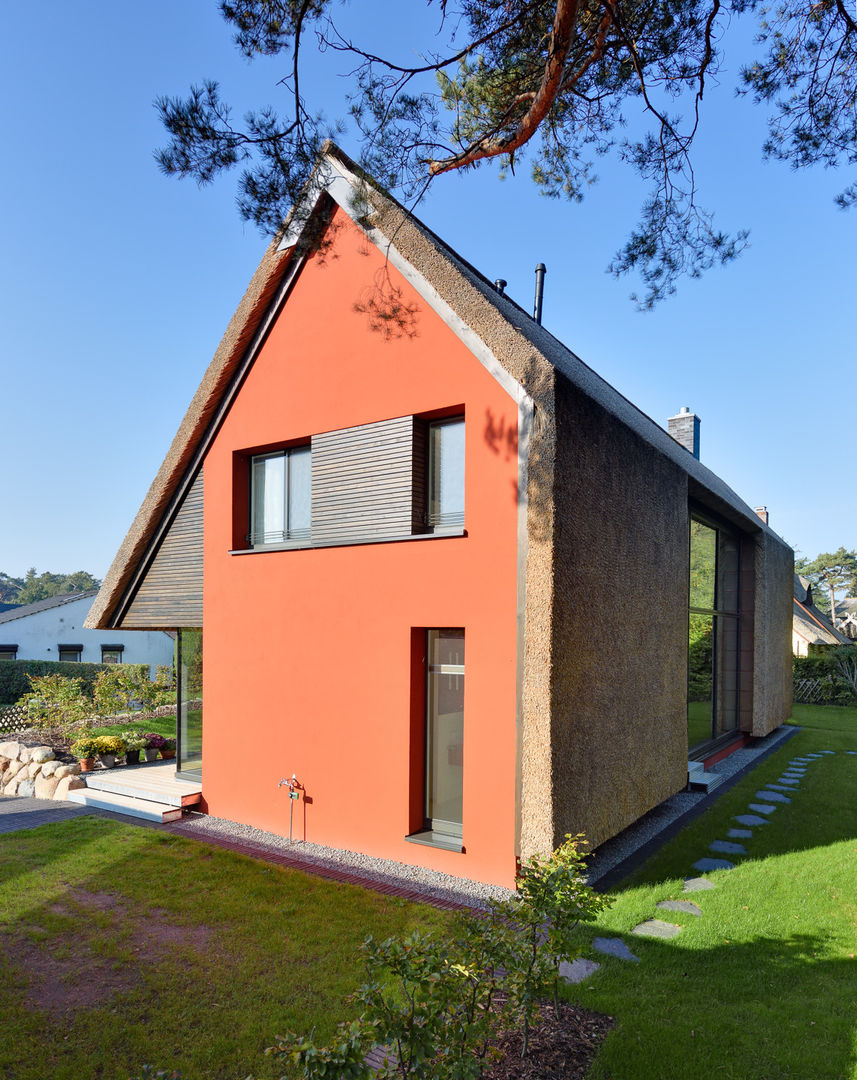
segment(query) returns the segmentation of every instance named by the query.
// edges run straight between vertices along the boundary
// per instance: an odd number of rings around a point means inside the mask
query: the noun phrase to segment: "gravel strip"
[[[468,906],[484,907],[489,898],[503,900],[513,895],[512,891],[501,887],[471,881],[429,869],[301,841],[290,844],[288,838],[228,820],[192,813],[173,825],[174,829],[203,840],[207,837],[221,837],[257,848],[261,856],[268,852],[291,855],[302,862],[352,874],[358,877],[418,893],[425,896]]]
[[[257,848],[261,857],[267,852],[289,855],[302,862],[332,869],[433,898],[483,908],[489,898],[503,900],[514,894],[511,890],[467,880],[424,868],[306,842],[289,843],[288,838],[236,822],[190,812],[174,824],[173,829],[202,840],[219,837]],[[707,800],[712,800],[725,789],[722,785],[709,795],[703,792],[680,792],[652,810],[636,823],[600,847],[589,859],[589,884],[595,883],[678,820]],[[796,729],[783,727],[749,747],[737,751],[709,770],[728,779],[757,763],[759,759]]]

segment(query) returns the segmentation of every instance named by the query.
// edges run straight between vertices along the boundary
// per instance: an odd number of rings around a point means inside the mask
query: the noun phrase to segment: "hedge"
[[[116,668],[116,664],[106,664],[60,661],[22,660],[5,660],[0,663],[0,704],[14,704],[25,694],[32,690],[28,675],[40,676],[58,674],[71,678],[79,678],[83,680],[85,690],[91,695],[96,677],[100,672]],[[144,664],[122,665],[122,666],[140,669],[149,678],[149,664]]]

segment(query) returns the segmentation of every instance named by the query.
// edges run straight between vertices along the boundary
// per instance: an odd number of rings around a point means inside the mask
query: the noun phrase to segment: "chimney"
[[[681,408],[680,413],[668,419],[668,430],[673,439],[685,448],[698,460],[700,456],[700,418],[685,406]]]
[[[762,506],[758,507],[754,507],[754,511],[761,520],[767,525],[769,524],[769,515],[766,506]]]

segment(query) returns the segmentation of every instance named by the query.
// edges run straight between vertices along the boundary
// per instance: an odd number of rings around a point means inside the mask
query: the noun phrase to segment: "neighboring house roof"
[[[92,590],[85,592],[76,592],[66,593],[25,605],[20,605],[10,610],[0,612],[0,624],[6,623],[87,598],[94,598],[99,590]]]
[[[207,436],[243,375],[244,358],[274,320],[319,232],[319,225],[338,204],[367,235],[464,341],[485,346],[525,392],[535,395],[546,364],[688,473],[689,493],[705,492],[708,503],[749,531],[773,533],[744,501],[655,422],[637,408],[397,202],[333,144],[327,143],[303,198],[287,219],[282,234],[269,246],[201,382],[164,461],[108,573],[85,624],[89,628],[109,625],[149,554],[168,525],[204,455]]]
[[[828,616],[814,605],[812,597],[812,586],[807,578],[794,574],[794,632],[810,644],[825,645],[852,644],[851,639],[833,626]]]

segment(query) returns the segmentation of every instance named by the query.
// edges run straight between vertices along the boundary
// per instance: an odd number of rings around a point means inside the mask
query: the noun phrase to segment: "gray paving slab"
[[[674,937],[681,932],[681,927],[675,924],[666,922],[659,919],[650,919],[636,926],[631,932],[638,936],[652,937],[662,939],[669,939]]]
[[[674,911],[699,916],[703,914],[702,910],[695,904],[689,901],[675,900],[666,900],[658,903],[656,907],[660,909]]]
[[[579,956],[573,962],[562,961],[558,969],[559,977],[569,983],[578,984],[598,971],[601,965],[594,961]]]
[[[751,838],[753,834],[752,830],[741,828],[730,828],[727,833],[728,837],[735,839],[747,838]]]
[[[746,848],[743,845],[729,841],[715,840],[709,846],[709,850],[723,854],[747,854]]]
[[[751,803],[748,808],[755,813],[761,813],[769,815],[774,813],[777,807],[768,803]]]
[[[716,859],[708,857],[704,857],[693,864],[693,868],[703,873],[720,869],[731,870],[734,866],[733,862],[723,859]]]
[[[831,755],[835,755],[836,752],[832,750],[828,749],[818,752],[821,754]]]
[[[708,879],[703,877],[685,878],[683,892],[690,892],[703,891],[716,888],[715,884]]]
[[[592,943],[594,949],[602,954],[612,956],[626,961],[639,962],[639,957],[633,954],[625,943],[620,938],[612,938],[596,937]]]
[[[734,817],[733,820],[737,821],[739,824],[753,826],[763,825],[769,823],[767,819],[754,814],[742,814]]]
[[[782,782],[775,782],[769,783],[766,787],[773,790],[783,792],[795,792],[799,791],[798,781],[788,781],[787,779]]]
[[[798,777],[803,777],[809,771],[805,768],[788,767],[783,770],[783,775],[786,775]]]
[[[779,792],[763,789],[756,792],[754,797],[763,801],[781,803],[791,803],[791,799]]]
[[[846,751],[846,752],[848,755],[857,756],[857,751]]]
[[[67,802],[14,796],[0,796],[0,834],[15,832],[82,816],[106,816],[91,808]]]

